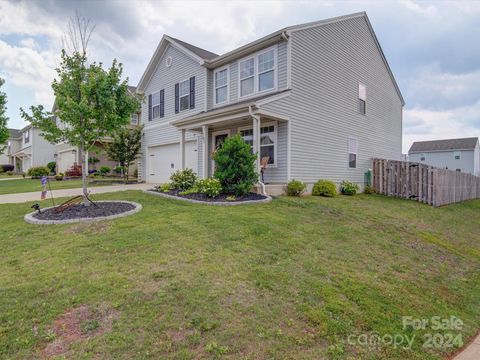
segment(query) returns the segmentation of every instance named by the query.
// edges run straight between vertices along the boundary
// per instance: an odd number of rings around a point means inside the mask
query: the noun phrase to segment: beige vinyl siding
[[[146,166],[147,147],[172,143],[180,141],[180,131],[168,123],[172,121],[189,116],[205,110],[205,80],[206,73],[205,68],[193,59],[173,46],[169,45],[161,58],[153,75],[145,89],[145,101],[142,105],[141,121],[145,126],[145,135],[142,144],[142,159],[139,168],[139,180],[146,180]],[[175,84],[181,81],[188,79],[195,75],[195,108],[175,114]],[[165,116],[162,118],[157,118],[151,121],[148,120],[148,95],[163,89],[165,90]],[[168,56],[172,57],[172,65],[166,68],[165,60]],[[186,141],[197,139],[194,134],[187,132]]]

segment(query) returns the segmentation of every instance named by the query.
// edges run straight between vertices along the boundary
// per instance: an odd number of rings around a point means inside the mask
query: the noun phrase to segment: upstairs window
[[[152,115],[153,119],[154,119],[160,116],[160,92],[155,92],[157,93],[152,94]]]
[[[425,153],[421,153],[420,156],[420,161],[425,161],[426,159],[426,154]]]
[[[366,115],[366,86],[360,83],[359,82],[358,89],[358,110],[360,114],[365,115]]]
[[[138,113],[134,113],[133,115],[132,113],[131,120],[131,125],[138,125]]]
[[[29,143],[30,134],[30,130],[27,130],[24,134],[24,141],[25,143]]]
[[[455,151],[457,152],[454,152],[454,159],[456,160],[460,160],[461,158],[461,153],[459,151]]]
[[[228,68],[225,68],[215,71],[214,75],[215,87],[215,104],[220,104],[228,101]]]
[[[180,111],[187,110],[190,108],[190,80],[186,80],[179,83],[179,97]]]
[[[275,88],[274,87],[274,69],[275,63],[274,54],[275,56],[274,48],[264,53],[258,55],[258,90],[259,92]]]
[[[244,96],[249,95],[253,93],[255,88],[254,84],[255,76],[255,58],[251,58],[240,62],[240,96]]]
[[[348,141],[348,156],[349,168],[356,168],[357,162],[357,156],[358,148],[357,139],[349,136]]]

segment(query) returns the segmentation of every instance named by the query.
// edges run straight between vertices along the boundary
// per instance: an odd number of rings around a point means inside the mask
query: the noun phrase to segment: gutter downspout
[[[258,183],[260,186],[262,195],[267,196],[264,183],[260,181],[260,174],[258,174]],[[260,122],[260,120],[257,116],[253,114],[252,109],[252,105],[249,105],[249,112],[250,116]],[[254,140],[256,140],[257,143],[259,140],[259,138]],[[257,134],[257,137],[259,137],[260,134]]]

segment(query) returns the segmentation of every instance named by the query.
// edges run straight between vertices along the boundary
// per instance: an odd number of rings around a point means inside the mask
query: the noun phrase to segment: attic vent
[[[170,67],[172,64],[173,60],[171,56],[170,56],[165,59],[165,63],[166,67]]]

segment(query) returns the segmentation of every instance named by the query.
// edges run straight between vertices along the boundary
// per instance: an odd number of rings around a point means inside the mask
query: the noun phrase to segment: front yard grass
[[[25,178],[27,179],[20,178],[22,179],[14,179],[10,180],[0,181],[0,195],[7,194],[11,194],[27,192],[33,192],[42,190],[41,183],[41,179],[33,179]],[[74,188],[78,188],[82,187],[82,179],[66,180],[58,181],[50,179],[50,184],[51,190],[67,189]],[[89,186],[95,186],[110,185],[110,182],[92,182],[89,180]],[[47,183],[47,190],[50,189]]]
[[[24,223],[22,218],[31,204],[0,205],[2,224],[0,240],[0,358],[37,358],[48,344],[58,340],[51,325],[87,307],[114,311],[113,325],[102,333],[102,318],[85,321],[81,327],[92,334],[69,344],[68,358],[150,358],[192,359],[205,358],[258,359],[436,359],[444,357],[455,349],[422,349],[424,331],[402,328],[402,315],[423,319],[455,315],[465,323],[461,332],[466,342],[480,325],[480,200],[436,209],[416,202],[378,196],[279,198],[267,204],[218,207],[169,200],[135,191],[97,195],[95,199],[120,199],[140,202],[144,208],[139,214],[107,222],[53,226],[37,226]],[[370,333],[416,335],[411,351],[387,346],[370,347],[349,345],[347,336]]]

